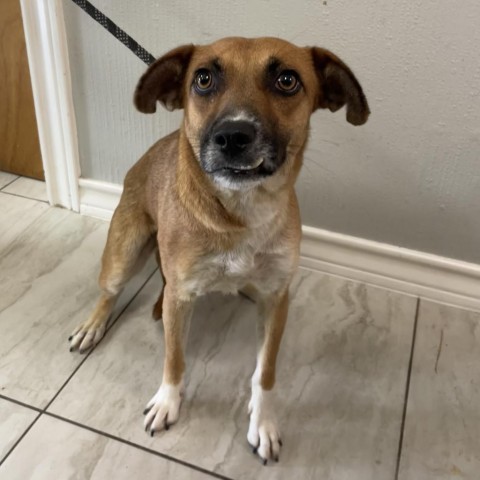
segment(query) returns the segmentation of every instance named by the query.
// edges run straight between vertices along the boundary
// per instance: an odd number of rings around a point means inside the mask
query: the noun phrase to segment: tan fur
[[[263,308],[261,308],[261,321],[263,321],[259,328],[262,341],[261,352],[262,352],[260,370],[261,371],[260,382],[261,387],[265,390],[271,390],[275,383],[275,369],[277,356],[285,325],[288,313],[288,290],[263,302]]]
[[[317,48],[300,48],[282,40],[270,38],[249,39],[227,38],[207,46],[186,45],[169,52],[151,65],[139,82],[135,95],[135,105],[145,113],[155,112],[157,100],[170,109],[184,107],[185,115],[180,129],[157,142],[127,174],[120,203],[113,217],[103,258],[100,280],[102,296],[91,318],[74,333],[72,347],[88,348],[92,329],[104,328],[116,298],[131,275],[140,256],[150,249],[152,239],[156,238],[159,254],[159,261],[165,284],[153,312],[155,318],[163,317],[165,329],[165,355],[163,387],[151,402],[156,410],[147,417],[155,426],[164,423],[155,416],[163,410],[159,402],[168,403],[176,419],[178,412],[177,390],[168,386],[181,386],[185,368],[183,341],[195,297],[211,291],[234,293],[244,289],[254,296],[260,307],[259,340],[258,388],[268,391],[274,387],[276,359],[288,312],[288,288],[298,263],[301,225],[294,184],[302,165],[303,153],[307,142],[310,116],[317,108],[328,108],[333,111],[347,105],[347,120],[356,125],[366,122],[369,114],[368,104],[358,82],[348,67],[329,51]],[[202,132],[205,127],[221,115],[244,116],[253,109],[261,122],[272,126],[280,138],[288,138],[285,161],[275,173],[253,188],[246,190],[235,190],[213,182],[203,170],[199,161]],[[297,71],[303,81],[301,93],[289,97],[276,94],[265,82],[265,72],[274,57],[285,69]],[[226,86],[221,93],[207,99],[192,93],[192,81],[196,71],[215,61],[222,62]],[[250,438],[257,438],[256,428],[262,428],[261,411],[254,411],[255,422],[251,425]],[[272,449],[261,447],[265,451],[279,449],[276,443]]]

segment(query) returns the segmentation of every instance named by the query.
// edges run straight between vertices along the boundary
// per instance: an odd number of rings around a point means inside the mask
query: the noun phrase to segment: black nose
[[[244,121],[227,121],[220,124],[215,130],[213,137],[214,142],[221,151],[231,156],[237,155],[244,151],[248,146],[254,142],[256,133],[255,127],[250,122]]]

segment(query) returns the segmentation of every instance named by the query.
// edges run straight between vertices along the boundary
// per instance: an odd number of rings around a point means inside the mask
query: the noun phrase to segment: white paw
[[[86,323],[79,325],[73,332],[69,338],[70,346],[70,352],[77,350],[81,353],[83,353],[98,343],[104,335],[106,330],[106,323],[101,323],[100,325],[90,324],[87,321]]]
[[[280,451],[282,444],[274,410],[272,404],[271,398],[272,393],[263,391],[259,392],[253,391],[249,406],[250,422],[247,436],[247,440],[253,448],[253,452],[259,455],[265,466],[268,460],[274,460],[278,462]]]
[[[182,399],[182,388],[181,384],[175,386],[162,383],[158,391],[148,403],[144,412],[145,418],[144,423],[145,431],[150,431],[151,436],[164,429],[167,430],[178,420],[181,401]]]

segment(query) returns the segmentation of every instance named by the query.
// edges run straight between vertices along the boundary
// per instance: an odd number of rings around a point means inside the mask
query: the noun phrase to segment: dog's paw
[[[104,323],[99,325],[87,322],[80,325],[74,330],[69,338],[70,346],[70,352],[77,350],[81,353],[84,353],[98,343],[104,335],[106,330],[106,324]]]
[[[275,415],[269,399],[264,397],[265,393],[260,398],[253,396],[249,404],[250,422],[247,437],[248,442],[252,446],[254,454],[258,454],[265,466],[269,460],[279,461],[279,456],[282,443]]]
[[[167,430],[178,420],[180,407],[182,399],[182,388],[180,384],[176,386],[166,384],[162,384],[158,391],[148,403],[144,412],[145,418],[144,423],[145,431],[150,432],[151,436],[162,430]]]

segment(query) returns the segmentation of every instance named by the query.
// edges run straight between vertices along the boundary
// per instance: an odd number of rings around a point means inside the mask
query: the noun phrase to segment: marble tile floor
[[[1,171],[0,172],[0,190],[2,189],[16,180],[21,177],[17,175]]]
[[[0,171],[0,191],[7,194],[18,196],[48,203],[48,201],[45,182]]]
[[[212,295],[197,301],[187,348],[187,388],[179,422],[168,431],[151,438],[142,428],[144,406],[158,387],[162,372],[163,341],[161,324],[151,319],[151,309],[160,288],[160,277],[152,260],[123,293],[103,341],[87,355],[69,352],[67,338],[72,328],[89,314],[97,294],[96,280],[108,225],[104,222],[47,206],[41,184],[0,174],[0,479],[96,479],[125,478],[208,479],[435,480],[480,478],[480,313],[463,310],[301,268],[292,285],[289,318],[279,359],[277,381],[277,409],[284,444],[279,463],[263,466],[247,445],[249,383],[255,360],[255,306],[244,298]]]

